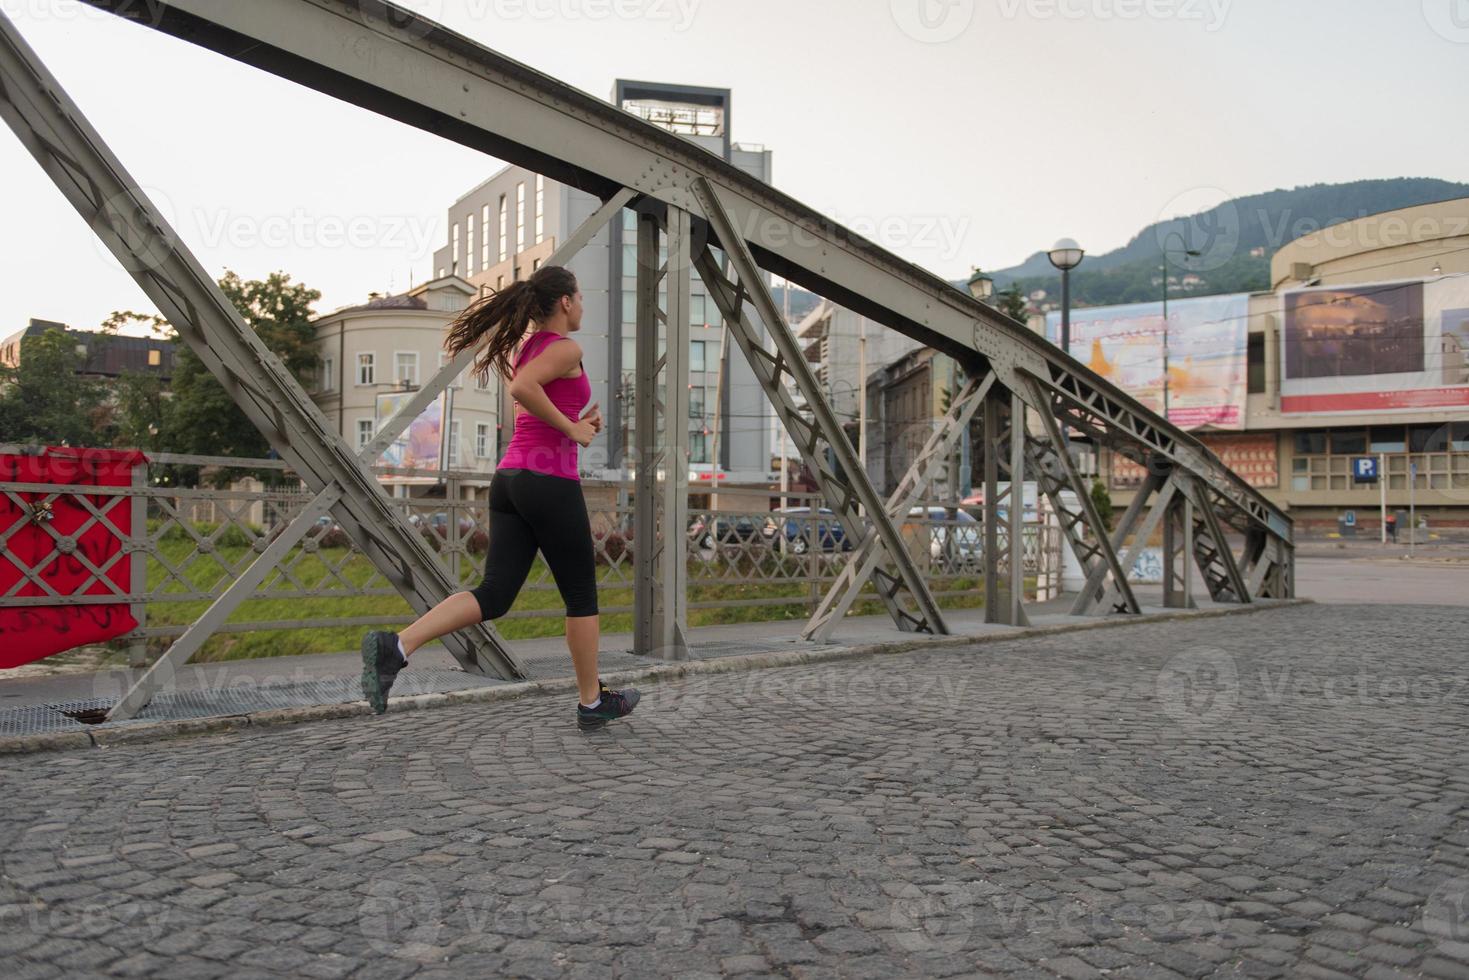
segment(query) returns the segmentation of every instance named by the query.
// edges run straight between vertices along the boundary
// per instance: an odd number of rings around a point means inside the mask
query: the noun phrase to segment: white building
[[[450,321],[473,300],[477,288],[458,276],[446,276],[420,285],[403,294],[373,298],[365,304],[341,309],[315,319],[316,343],[322,366],[312,397],[349,446],[360,447],[368,443],[386,419],[379,407],[380,395],[414,390],[428,381],[448,359],[442,347]],[[449,423],[447,427],[448,469],[485,473],[484,486],[494,469],[499,423],[499,384],[492,375],[484,387],[468,370],[451,385]],[[435,479],[421,478],[384,478],[400,497],[414,495],[413,487],[434,484]]]

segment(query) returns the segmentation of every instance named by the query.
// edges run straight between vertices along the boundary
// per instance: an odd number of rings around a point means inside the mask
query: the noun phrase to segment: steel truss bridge
[[[1024,625],[1021,501],[1008,508],[1000,486],[1034,481],[1050,503],[1087,576],[1071,610],[1078,615],[1138,614],[1140,605],[1126,574],[1136,549],[1162,528],[1165,605],[1190,606],[1191,560],[1214,601],[1242,603],[1294,595],[1291,519],[1193,439],[1025,327],[685,140],[396,5],[373,0],[84,0],[93,6],[589,192],[605,203],[547,261],[563,265],[625,207],[637,214],[635,653],[674,659],[687,657],[684,530],[687,524],[688,311],[691,275],[700,277],[847,535],[859,545],[801,635],[825,640],[869,582],[901,630],[942,634],[951,630],[895,524],[918,501],[977,414],[984,425],[984,605],[987,621]],[[391,505],[368,467],[471,360],[471,351],[450,362],[360,452],[346,445],[290,372],[258,339],[13,25],[0,13],[0,114],[68,200],[314,494],[309,504],[110,712],[109,721],[133,717],[323,515],[329,512],[419,613],[456,588],[425,542]],[[774,273],[956,359],[969,379],[895,491],[880,499],[767,289],[762,273]],[[1113,532],[1104,527],[1068,448],[1071,431],[1144,464],[1148,478]],[[523,666],[490,622],[443,639],[464,670],[510,679],[524,677]],[[1243,538],[1242,552],[1231,550],[1230,531]]]

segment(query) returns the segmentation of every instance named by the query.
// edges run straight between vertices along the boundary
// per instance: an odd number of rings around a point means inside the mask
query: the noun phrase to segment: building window
[[[498,275],[496,282],[496,290],[498,291],[504,289],[504,275]]]
[[[357,447],[359,450],[367,446],[373,438],[375,425],[374,420],[370,419],[361,419],[357,421]]]
[[[490,427],[488,423],[476,423],[475,432],[475,456],[479,459],[489,458],[490,452]]]
[[[622,366],[625,371],[636,371],[636,338],[625,336],[621,338],[622,348]]]
[[[690,341],[690,357],[689,370],[692,372],[702,372],[707,371],[705,353],[705,341]]]
[[[466,238],[465,242],[466,256],[466,272],[472,275],[475,270],[475,216],[472,212],[466,215]]]
[[[705,414],[705,397],[706,389],[701,386],[695,386],[690,388],[689,409],[689,418],[702,419]]]
[[[1295,455],[1324,455],[1327,451],[1327,430],[1307,430],[1294,433]]]
[[[706,326],[705,310],[707,297],[703,294],[690,294],[690,326]]]
[[[325,357],[322,363],[322,374],[319,386],[319,390],[323,392],[329,392],[334,390],[335,374],[334,358],[330,357]]]
[[[524,181],[517,184],[515,205],[516,215],[516,226],[515,249],[517,255],[524,251],[526,246],[526,190]]]
[[[451,259],[451,269],[454,274],[458,274],[460,270],[460,227],[457,223],[452,227],[451,240],[452,244]]]
[[[532,260],[532,270],[533,272],[539,269],[541,261],[542,260],[538,258]]]
[[[534,229],[535,241],[538,245],[544,239],[544,204],[545,192],[543,175],[537,174],[535,180],[534,219]]]
[[[506,194],[500,194],[499,199],[499,227],[498,231],[499,261],[504,262],[508,257],[508,227],[509,221],[508,202]]]
[[[690,432],[690,461],[694,463],[709,463],[709,452],[708,437],[704,430]]]
[[[488,270],[492,264],[491,238],[490,234],[491,222],[491,209],[489,203],[482,206],[480,239],[481,243],[481,271]]]
[[[635,292],[626,290],[621,292],[622,322],[624,326],[631,327],[636,326],[636,313],[637,297]]]
[[[1405,452],[1407,447],[1406,440],[1406,431],[1404,426],[1374,426],[1369,429],[1371,451],[1376,453]]]
[[[1362,429],[1340,429],[1331,431],[1331,453],[1335,455],[1361,455],[1367,451],[1367,438],[1366,431]]]
[[[446,270],[442,267],[437,268],[437,277],[442,278],[446,275]]]
[[[418,352],[395,352],[394,382],[414,387],[418,386]]]
[[[157,367],[161,366],[161,351],[157,349],[150,349],[147,353],[147,364],[152,367]]]
[[[375,384],[375,353],[358,353],[357,358],[357,384],[362,385],[370,385]]]
[[[452,466],[458,465],[460,456],[459,445],[461,426],[460,420],[451,420],[449,434],[449,465]]]
[[[1264,333],[1250,333],[1248,337],[1247,352],[1247,392],[1253,394],[1266,392],[1265,337]]]

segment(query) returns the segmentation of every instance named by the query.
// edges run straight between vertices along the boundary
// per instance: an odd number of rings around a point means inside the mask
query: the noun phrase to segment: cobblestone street
[[[966,648],[689,679],[648,688],[634,718],[587,737],[576,731],[569,697],[420,711],[0,760],[0,971],[5,977],[144,976],[774,976],[1469,977],[1469,612],[1457,607],[1304,606],[1252,614],[1042,636]]]

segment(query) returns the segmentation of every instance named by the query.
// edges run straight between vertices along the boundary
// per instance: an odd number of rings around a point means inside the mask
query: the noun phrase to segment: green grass
[[[363,588],[376,579],[373,587],[387,591],[382,595],[313,596],[254,599],[244,601],[227,622],[240,623],[389,616],[406,625],[413,617],[410,607],[361,555],[344,548],[327,548],[308,554],[297,548],[290,554],[290,572],[305,589]],[[747,576],[810,569],[810,559],[786,558],[768,552],[731,559],[690,560],[688,603],[715,602],[714,607],[688,610],[690,627],[747,622],[803,620],[809,615],[814,594],[809,581],[727,581],[720,576]],[[175,526],[158,544],[163,558],[180,571],[182,582],[149,557],[148,590],[160,598],[148,605],[147,626],[186,625],[200,618],[212,600],[168,600],[168,596],[225,588],[234,577],[210,554],[196,553],[195,542]],[[193,659],[194,663],[353,650],[359,645],[364,625],[216,632]],[[509,640],[563,635],[562,602],[544,562],[538,557],[512,612],[545,611],[544,617],[497,619],[496,628]],[[631,556],[616,567],[598,565],[600,605],[605,609],[633,605]],[[971,577],[932,580],[936,589],[966,590],[966,594],[940,600],[944,608],[971,608],[983,605],[982,579]],[[227,527],[215,552],[223,560],[243,568],[255,554],[239,529]],[[482,579],[483,556],[470,556],[460,561],[461,586],[470,589]],[[631,613],[605,613],[601,628],[608,633],[632,631]],[[823,564],[814,599],[819,600],[846,556]],[[852,614],[879,614],[884,608],[876,598],[856,601]],[[266,588],[298,588],[273,571],[266,581]],[[790,599],[788,604],[744,606],[730,604],[753,599]],[[149,656],[161,654],[173,638],[151,639]],[[120,645],[113,658],[122,658]]]

